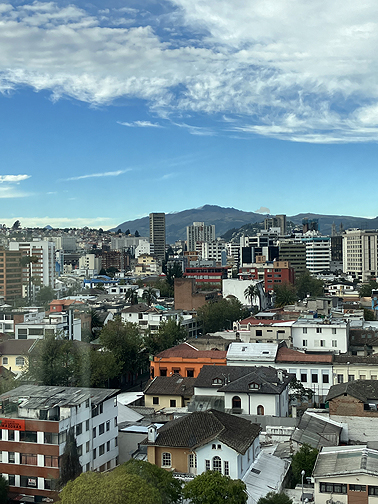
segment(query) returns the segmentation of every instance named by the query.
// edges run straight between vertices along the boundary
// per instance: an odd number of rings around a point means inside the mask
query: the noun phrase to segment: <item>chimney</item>
[[[282,383],[283,381],[283,371],[280,369],[278,369],[277,372],[277,377],[279,382]]]
[[[147,437],[148,443],[155,443],[157,436],[157,428],[155,424],[150,424],[152,425],[148,426],[148,435]]]

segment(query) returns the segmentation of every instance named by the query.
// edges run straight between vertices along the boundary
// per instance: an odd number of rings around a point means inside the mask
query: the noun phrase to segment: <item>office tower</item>
[[[343,251],[343,272],[350,274],[355,278],[361,281],[365,281],[369,280],[371,276],[377,276],[378,272],[378,262],[377,258],[378,240],[378,232],[371,230],[350,229],[345,232],[342,245]]]
[[[296,278],[300,275],[305,272],[306,268],[306,245],[302,243],[296,243],[288,241],[280,240],[279,245],[279,261],[288,261],[293,269],[294,269]]]
[[[28,285],[32,279],[39,281],[40,285],[54,287],[55,267],[55,246],[53,242],[47,241],[40,241],[36,240],[31,242],[9,242],[9,251],[22,251],[22,256],[32,257],[33,261],[23,267],[23,283]]]
[[[22,297],[22,272],[21,261],[22,253],[19,251],[11,251],[0,248],[0,270],[2,273],[0,276],[0,296],[4,298],[7,301]]]
[[[279,215],[274,216],[276,217],[268,217],[264,219],[264,228],[265,230],[269,230],[271,228],[280,228],[280,234],[285,236],[287,227],[286,220],[286,215],[282,214]]]
[[[207,225],[203,222],[193,222],[193,225],[187,226],[187,251],[196,251],[196,243],[209,243],[215,241],[215,225]]]
[[[154,246],[154,255],[158,258],[162,260],[165,258],[166,239],[165,220],[165,213],[150,213],[149,217],[150,229],[150,241]]]

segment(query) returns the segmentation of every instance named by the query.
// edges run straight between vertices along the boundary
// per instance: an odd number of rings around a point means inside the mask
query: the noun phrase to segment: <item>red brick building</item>
[[[295,274],[294,270],[287,261],[274,261],[272,265],[264,270],[264,286],[265,292],[269,292],[273,291],[275,285],[286,283],[294,284]]]

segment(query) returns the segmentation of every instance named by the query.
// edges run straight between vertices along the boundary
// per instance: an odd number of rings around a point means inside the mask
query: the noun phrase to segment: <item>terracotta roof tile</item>
[[[205,358],[222,359],[226,359],[227,351],[217,350],[198,350],[192,346],[186,343],[181,344],[176,346],[169,349],[163,351],[157,354],[155,358],[173,358],[177,357],[186,358],[193,358],[198,359]]]

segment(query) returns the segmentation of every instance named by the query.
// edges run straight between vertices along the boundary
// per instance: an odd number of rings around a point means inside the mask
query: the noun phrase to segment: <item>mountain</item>
[[[222,236],[228,231],[233,228],[238,229],[247,224],[262,222],[266,216],[258,213],[241,211],[234,208],[227,208],[214,205],[205,205],[199,208],[184,210],[184,211],[166,214],[166,235],[167,243],[173,243],[177,240],[182,239],[186,239],[186,226],[190,225],[194,222],[205,222],[205,224],[215,224],[216,236]],[[344,229],[355,227],[362,229],[374,229],[378,228],[378,217],[371,219],[359,217],[334,215],[325,215],[310,213],[302,213],[292,216],[286,216],[288,220],[300,225],[303,218],[314,219],[318,219],[319,223],[319,229],[323,235],[331,234],[332,226],[334,222],[338,231],[341,222]],[[147,216],[140,219],[130,221],[126,221],[110,230],[116,232],[119,228],[123,233],[128,229],[133,233],[137,230],[141,236],[149,237],[149,217]]]

